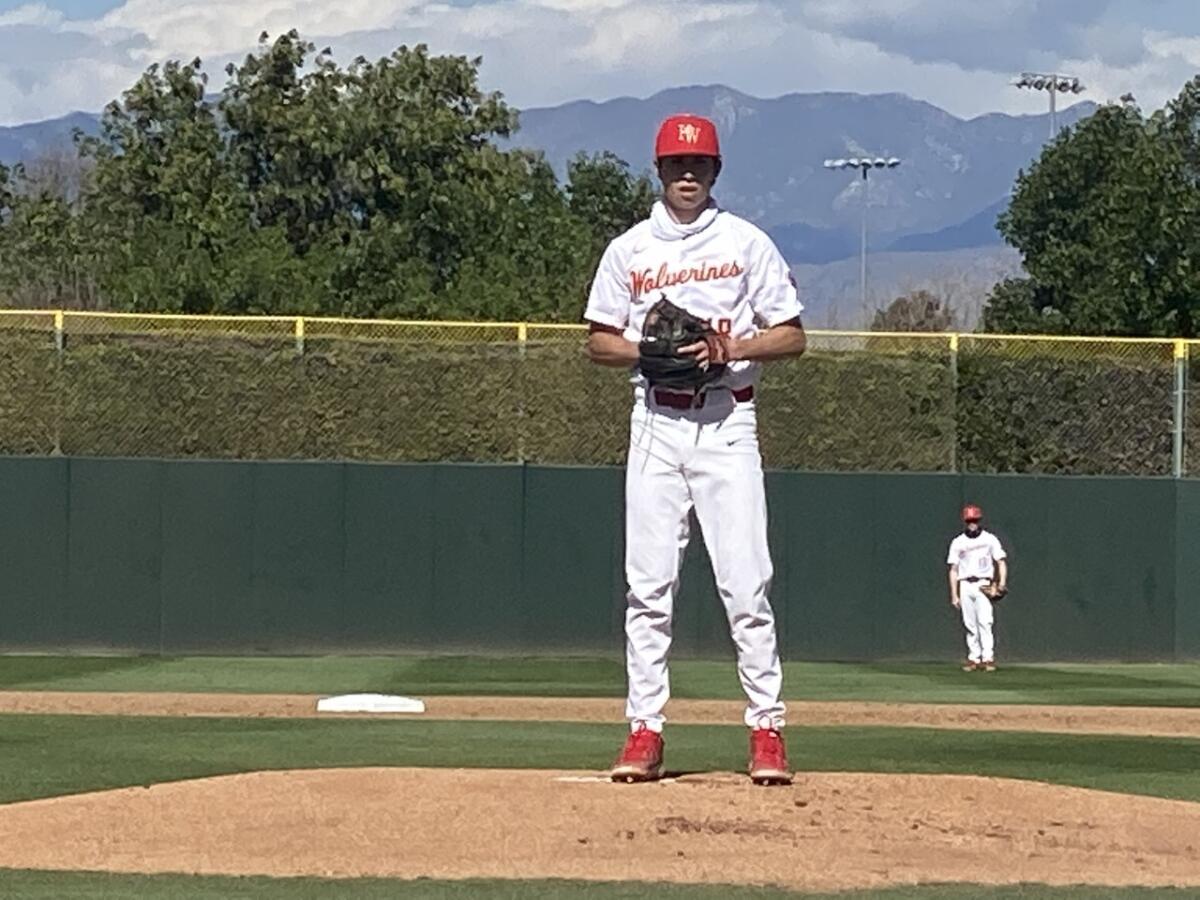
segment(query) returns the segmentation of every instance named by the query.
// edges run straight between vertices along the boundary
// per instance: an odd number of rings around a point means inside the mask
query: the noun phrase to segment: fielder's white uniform
[[[1006,558],[1006,553],[998,538],[982,528],[977,536],[960,534],[951,542],[946,564],[955,566],[959,589],[960,608],[966,633],[969,661],[976,663],[994,661],[994,639],[993,630],[994,614],[992,602],[981,590],[994,579],[995,562]]]
[[[695,509],[737,650],[739,677],[748,698],[745,720],[749,727],[782,727],[785,708],[781,700],[782,676],[769,592],[773,571],[767,543],[767,512],[752,390],[760,370],[758,362],[730,362],[725,375],[689,406],[689,396],[651,388],[636,374],[626,481],[627,671],[629,720],[661,732],[669,690],[667,660],[680,568],[689,537],[689,512]],[[711,203],[693,224],[675,223],[660,200],[648,218],[611,242],[600,262],[584,318],[623,331],[624,338],[638,343],[646,312],[664,293],[671,301],[737,339],[750,338],[762,329],[795,320],[803,310],[787,265],[774,244],[759,228]]]

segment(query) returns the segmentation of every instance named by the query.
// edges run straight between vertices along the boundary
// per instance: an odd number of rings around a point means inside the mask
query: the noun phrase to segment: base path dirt
[[[1200,708],[1174,708],[931,704],[846,702],[794,702],[789,705],[789,723],[796,726],[883,726],[1200,738]],[[0,692],[0,713],[104,715],[241,717],[348,717],[356,714],[316,713],[317,695],[160,693],[43,692]],[[622,722],[623,700],[607,698],[467,697],[424,698],[428,709],[423,715],[395,714],[399,718],[557,722]],[[741,725],[743,704],[737,701],[673,700],[667,710],[671,723]]]
[[[789,788],[756,788],[744,777],[724,774],[694,775],[649,785],[615,785],[586,772],[363,768],[252,773],[0,806],[0,867],[140,873],[413,878],[551,878],[757,884],[826,891],[931,882],[1200,886],[1200,804],[1007,780],[959,776],[804,774]]]

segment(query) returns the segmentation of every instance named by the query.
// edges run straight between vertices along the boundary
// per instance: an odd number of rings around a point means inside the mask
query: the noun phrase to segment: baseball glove
[[[994,603],[998,602],[1006,596],[1008,588],[991,583],[984,587],[981,591]]]
[[[697,390],[713,382],[724,374],[729,355],[727,338],[713,330],[709,324],[669,301],[664,294],[648,311],[644,321],[639,349],[639,369],[652,386]],[[680,353],[680,348],[703,341],[708,345],[708,364],[702,367],[693,355]]]

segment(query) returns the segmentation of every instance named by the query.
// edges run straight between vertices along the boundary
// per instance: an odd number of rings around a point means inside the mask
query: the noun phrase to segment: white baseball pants
[[[992,601],[982,592],[983,582],[960,581],[959,586],[960,607],[966,634],[969,661],[973,662],[994,661],[994,637],[993,633],[994,613]]]
[[[679,410],[659,406],[639,388],[632,416],[626,483],[626,575],[628,584],[626,621],[628,693],[626,712],[632,724],[644,722],[649,729],[661,731],[670,690],[667,658],[672,638],[672,617],[684,553],[689,540],[689,512],[694,509],[712,564],[718,593],[724,605],[737,655],[738,675],[749,702],[744,715],[747,726],[783,727],[782,679],[774,617],[768,596],[773,572],[767,541],[767,512],[753,401],[737,404],[727,390],[712,391],[701,409]]]

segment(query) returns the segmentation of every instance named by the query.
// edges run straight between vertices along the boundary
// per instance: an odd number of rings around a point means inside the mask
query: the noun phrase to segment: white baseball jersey
[[[988,531],[982,529],[976,537],[970,537],[964,533],[960,534],[951,542],[947,559],[947,564],[956,566],[956,573],[959,580],[971,577],[992,580],[995,562],[1006,558],[1006,553],[998,538]]]
[[[795,320],[803,310],[788,265],[769,237],[756,226],[718,207],[713,200],[694,224],[675,223],[660,200],[653,208],[650,217],[610,242],[602,258],[591,288],[585,319],[622,330],[625,338],[638,343],[646,313],[663,295],[692,314],[708,320],[714,329],[739,339],[750,338],[762,328]],[[737,388],[755,382],[761,365],[741,359],[730,364],[722,384]]]

